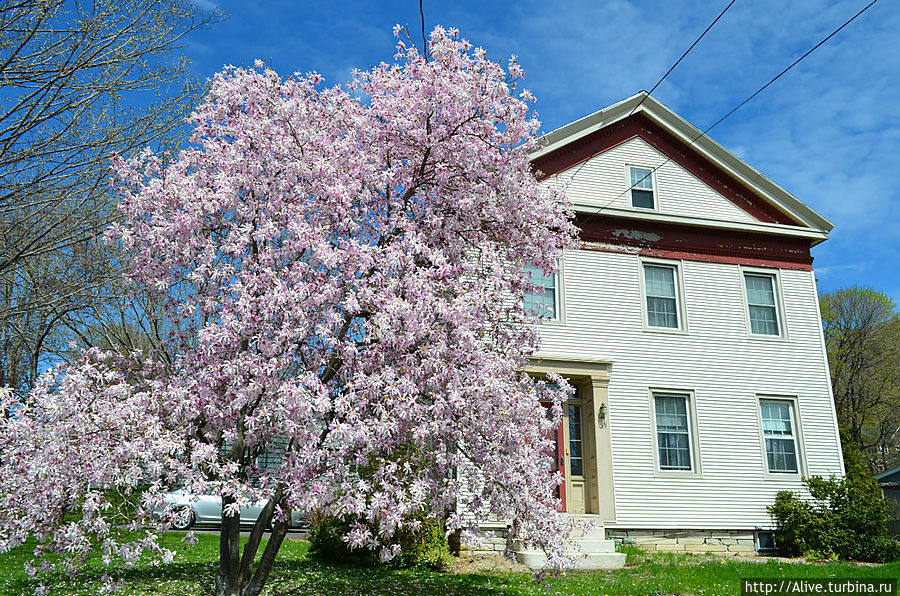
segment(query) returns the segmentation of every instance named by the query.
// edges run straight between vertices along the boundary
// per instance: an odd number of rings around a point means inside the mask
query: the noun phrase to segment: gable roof
[[[691,172],[776,233],[802,232],[816,243],[826,239],[833,224],[754,168],[736,156],[650,95],[643,91],[631,97],[550,132],[539,140],[540,148],[531,153],[532,164],[540,180],[564,171],[629,139],[639,136]]]

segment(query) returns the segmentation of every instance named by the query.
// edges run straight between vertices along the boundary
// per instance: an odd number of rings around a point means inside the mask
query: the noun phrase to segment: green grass
[[[740,580],[746,578],[897,578],[900,574],[900,562],[879,566],[858,565],[851,563],[806,564],[783,562],[775,559],[764,562],[713,559],[705,556],[677,555],[673,553],[643,555],[623,570],[612,572],[597,572],[581,574],[571,574],[563,580],[553,580],[549,581],[553,591],[575,594],[613,594],[646,595],[655,593],[666,594],[717,596],[740,594]]]
[[[645,555],[636,549],[629,551],[629,568],[613,572],[569,573],[566,577],[550,579],[540,586],[527,573],[442,574],[425,571],[403,571],[321,564],[306,558],[307,542],[285,542],[265,593],[270,596],[297,596],[343,594],[354,595],[383,594],[403,596],[490,594],[500,595],[591,594],[622,594],[646,596],[655,592],[662,594],[729,595],[740,593],[739,579],[768,577],[803,578],[835,577],[840,578],[895,578],[900,576],[900,562],[881,566],[862,566],[845,563],[813,564],[793,564],[773,560],[765,563],[733,561],[672,554]],[[176,563],[158,566],[147,560],[130,569],[117,569],[111,574],[126,581],[120,595],[209,595],[214,581],[218,551],[218,537],[200,534],[198,546],[189,549],[182,543],[180,534],[170,534],[162,538],[163,544],[178,551]],[[31,550],[23,547],[0,556],[0,594],[18,595],[28,593],[31,587],[22,568]],[[92,595],[98,592],[102,570],[98,562],[92,561],[79,576],[72,578],[57,577],[51,592],[55,596]]]

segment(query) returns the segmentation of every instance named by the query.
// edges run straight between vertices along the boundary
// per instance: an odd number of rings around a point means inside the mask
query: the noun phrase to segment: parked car
[[[172,528],[179,530],[186,530],[196,524],[221,524],[222,504],[220,495],[210,491],[202,495],[192,496],[190,492],[182,488],[170,492],[165,495],[165,502],[173,506],[175,515]],[[240,510],[240,525],[251,525],[256,522],[266,502],[265,500],[258,500]],[[291,515],[289,527],[301,529],[308,527],[308,521],[302,513],[294,511]],[[157,510],[157,516],[162,516],[162,510]]]

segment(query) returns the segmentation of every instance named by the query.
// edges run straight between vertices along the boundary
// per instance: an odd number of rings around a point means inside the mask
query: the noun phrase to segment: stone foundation
[[[504,553],[507,547],[507,529],[504,527],[482,527],[478,535],[479,540],[477,544],[470,544],[461,540],[459,532],[454,533],[449,539],[451,550],[462,556],[496,555]]]
[[[706,553],[727,556],[752,555],[757,554],[754,531],[742,530],[632,530],[606,529],[607,538],[615,540],[616,544],[626,543],[638,546],[646,552],[669,552]],[[495,555],[504,553],[508,545],[507,538],[507,529],[503,527],[481,527],[479,544],[471,544],[461,541],[459,531],[450,536],[450,545],[453,552],[463,556]]]
[[[617,544],[624,543],[633,544],[640,547],[647,552],[673,552],[706,553],[721,555],[752,555],[757,553],[754,532],[745,530],[621,530],[607,529],[607,536],[615,540]]]

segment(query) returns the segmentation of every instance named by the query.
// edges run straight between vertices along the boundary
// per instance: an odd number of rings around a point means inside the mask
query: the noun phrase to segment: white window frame
[[[758,420],[762,463],[765,478],[774,480],[797,479],[806,476],[806,468],[804,444],[801,428],[799,405],[797,396],[758,394],[756,407]],[[770,471],[768,461],[761,407],[763,401],[777,401],[789,403],[795,452],[797,463],[797,471],[793,472],[781,471]]]
[[[644,165],[630,164],[626,164],[625,171],[625,180],[627,188],[628,204],[629,208],[644,211],[659,211],[659,195],[656,177],[656,168]],[[653,204],[653,208],[635,206],[633,203],[633,197],[631,191],[635,188],[632,184],[631,179],[631,172],[633,168],[647,169],[651,172],[649,179],[652,187],[650,190],[652,192]],[[637,188],[640,190],[649,190],[647,189]]]
[[[639,258],[639,273],[641,293],[641,306],[643,330],[652,332],[684,334],[688,333],[688,320],[685,305],[684,284],[682,270],[683,261],[676,261],[652,258]],[[677,326],[673,328],[668,327],[650,326],[649,321],[649,315],[647,305],[647,297],[645,265],[666,267],[673,268],[676,287],[675,293]]]
[[[658,477],[702,477],[702,471],[700,457],[699,431],[696,412],[696,399],[694,391],[690,390],[653,387],[649,389],[649,406],[651,421],[650,425],[654,475]],[[686,410],[688,418],[688,443],[691,460],[691,469],[685,470],[662,468],[660,464],[660,456],[658,444],[658,433],[656,415],[656,397],[683,397],[686,401]]]
[[[750,338],[766,340],[788,340],[787,326],[780,273],[778,269],[771,269],[741,266],[740,271],[740,284],[743,300],[743,307],[747,333]],[[772,279],[775,301],[776,319],[778,326],[778,335],[753,333],[750,315],[750,306],[746,286],[746,275],[766,276]]]
[[[564,277],[564,258],[559,258],[558,267],[554,277],[554,310],[553,317],[540,318],[542,324],[561,325],[565,325],[565,307]]]

